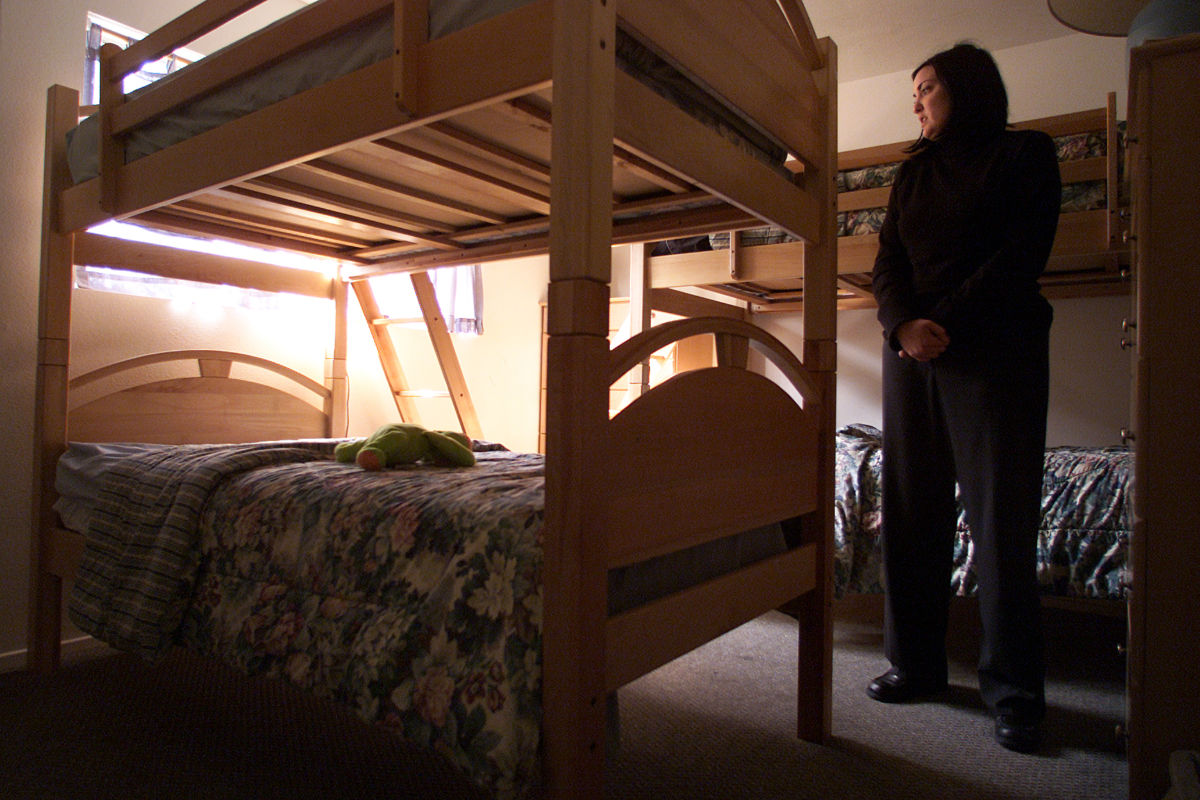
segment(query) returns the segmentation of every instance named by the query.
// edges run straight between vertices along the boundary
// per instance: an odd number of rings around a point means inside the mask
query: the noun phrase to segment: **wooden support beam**
[[[837,202],[835,179],[837,168],[837,47],[831,39],[820,39],[824,67],[816,73],[823,108],[817,127],[822,131],[825,158],[804,176],[805,183],[824,207],[818,244],[805,243],[803,281],[805,300],[802,328],[804,364],[817,384],[821,399],[818,419],[816,468],[818,492],[816,510],[802,518],[802,533],[806,541],[816,545],[816,589],[803,595],[798,601],[801,610],[799,630],[797,735],[809,741],[826,743],[832,735],[832,674],[833,628],[832,605],[833,546],[833,496],[835,457],[837,262],[836,214]]]
[[[326,356],[325,385],[330,394],[326,401],[325,411],[328,422],[328,437],[342,437],[348,435],[349,424],[347,359],[348,351],[348,283],[336,279],[333,283],[333,296],[335,316],[332,349]]]
[[[72,236],[55,230],[57,197],[70,182],[66,156],[66,133],[77,123],[78,93],[61,86],[52,86],[47,95],[41,253],[38,344],[33,437],[34,480],[32,490],[31,563],[27,633],[27,668],[46,673],[58,668],[61,657],[61,623],[62,579],[51,571],[54,558],[51,533],[57,526],[57,514],[53,508],[57,460],[66,448],[70,318],[71,295],[73,278]]]
[[[373,291],[367,281],[357,281],[352,284],[361,309],[365,317],[379,356],[381,365],[402,421],[420,424],[420,417],[412,398],[407,393],[410,388],[390,333],[386,326],[377,324],[382,315]]]
[[[481,426],[452,340],[448,332],[445,319],[441,313],[433,285],[427,272],[413,272],[410,277],[437,360],[463,433],[474,440],[483,438]]]
[[[324,299],[332,298],[334,282],[328,275],[312,270],[290,268],[254,261],[187,250],[90,233],[75,234],[74,261],[79,264],[125,270],[180,280],[225,284],[247,289],[269,292],[285,292]]]
[[[611,275],[613,97],[616,3],[605,0],[554,0],[552,6],[554,95],[551,198],[554,210],[549,228],[548,357],[543,652],[543,775],[548,798],[599,800],[604,797],[605,725],[604,634],[607,615],[606,548],[598,505],[604,502],[606,486],[597,453],[603,453],[608,416],[608,384],[602,380],[608,357],[608,287]]]
[[[393,59],[394,67],[393,79],[395,100],[400,110],[416,117],[423,115],[425,108],[420,92],[419,66],[421,49],[428,41],[428,24],[429,5],[428,0],[395,0],[393,15],[393,50],[398,57]]]
[[[629,245],[629,339],[650,327],[652,311],[649,284],[649,265],[646,246],[642,243]],[[631,371],[629,383],[631,397],[639,397],[649,388],[650,376],[650,365],[648,359],[643,361]]]

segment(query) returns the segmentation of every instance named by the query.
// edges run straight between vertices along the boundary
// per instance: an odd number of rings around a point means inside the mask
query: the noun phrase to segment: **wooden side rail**
[[[255,73],[291,55],[319,44],[349,26],[380,16],[392,8],[393,0],[339,0],[335,3],[317,3],[299,14],[266,27],[241,40],[237,47],[217,52],[204,59],[203,69],[184,70],[134,98],[125,99],[114,112],[112,132],[118,136],[185,104],[200,98],[241,77]],[[144,64],[191,42],[264,0],[207,0],[141,40],[110,54],[112,79],[118,83],[109,90],[120,92],[120,81]]]
[[[83,232],[74,235],[74,263],[125,270],[167,278],[213,284],[224,284],[246,289],[268,292],[283,292],[322,299],[333,299],[338,291],[335,279],[318,271],[278,266],[273,264],[118,238],[112,236]]]

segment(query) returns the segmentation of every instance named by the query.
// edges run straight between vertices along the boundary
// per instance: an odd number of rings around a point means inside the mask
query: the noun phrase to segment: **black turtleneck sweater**
[[[987,141],[935,140],[901,165],[892,189],[873,273],[873,289],[885,337],[896,349],[895,330],[904,321],[928,317],[946,328],[952,345],[980,342],[1012,332],[1040,318],[1048,324],[1050,309],[1039,293],[1037,279],[1044,270],[1055,234],[1061,199],[1061,184],[1054,144],[1042,131],[1005,131]]]

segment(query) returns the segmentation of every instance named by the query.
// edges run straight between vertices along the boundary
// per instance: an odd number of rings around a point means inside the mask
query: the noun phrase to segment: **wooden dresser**
[[[1129,795],[1132,800],[1161,800],[1169,786],[1168,757],[1174,750],[1200,750],[1200,493],[1200,264],[1200,64],[1200,33],[1145,44],[1131,53],[1128,131],[1132,208],[1134,307],[1130,340],[1134,354],[1133,445],[1135,450],[1134,533],[1131,543],[1132,583],[1129,612],[1128,685],[1128,735]]]

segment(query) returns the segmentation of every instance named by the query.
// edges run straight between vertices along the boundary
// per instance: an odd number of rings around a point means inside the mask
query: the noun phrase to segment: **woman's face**
[[[922,135],[928,139],[936,139],[944,130],[950,116],[951,104],[948,91],[937,75],[932,65],[926,65],[917,72],[914,78],[914,103],[913,110],[919,122]]]

